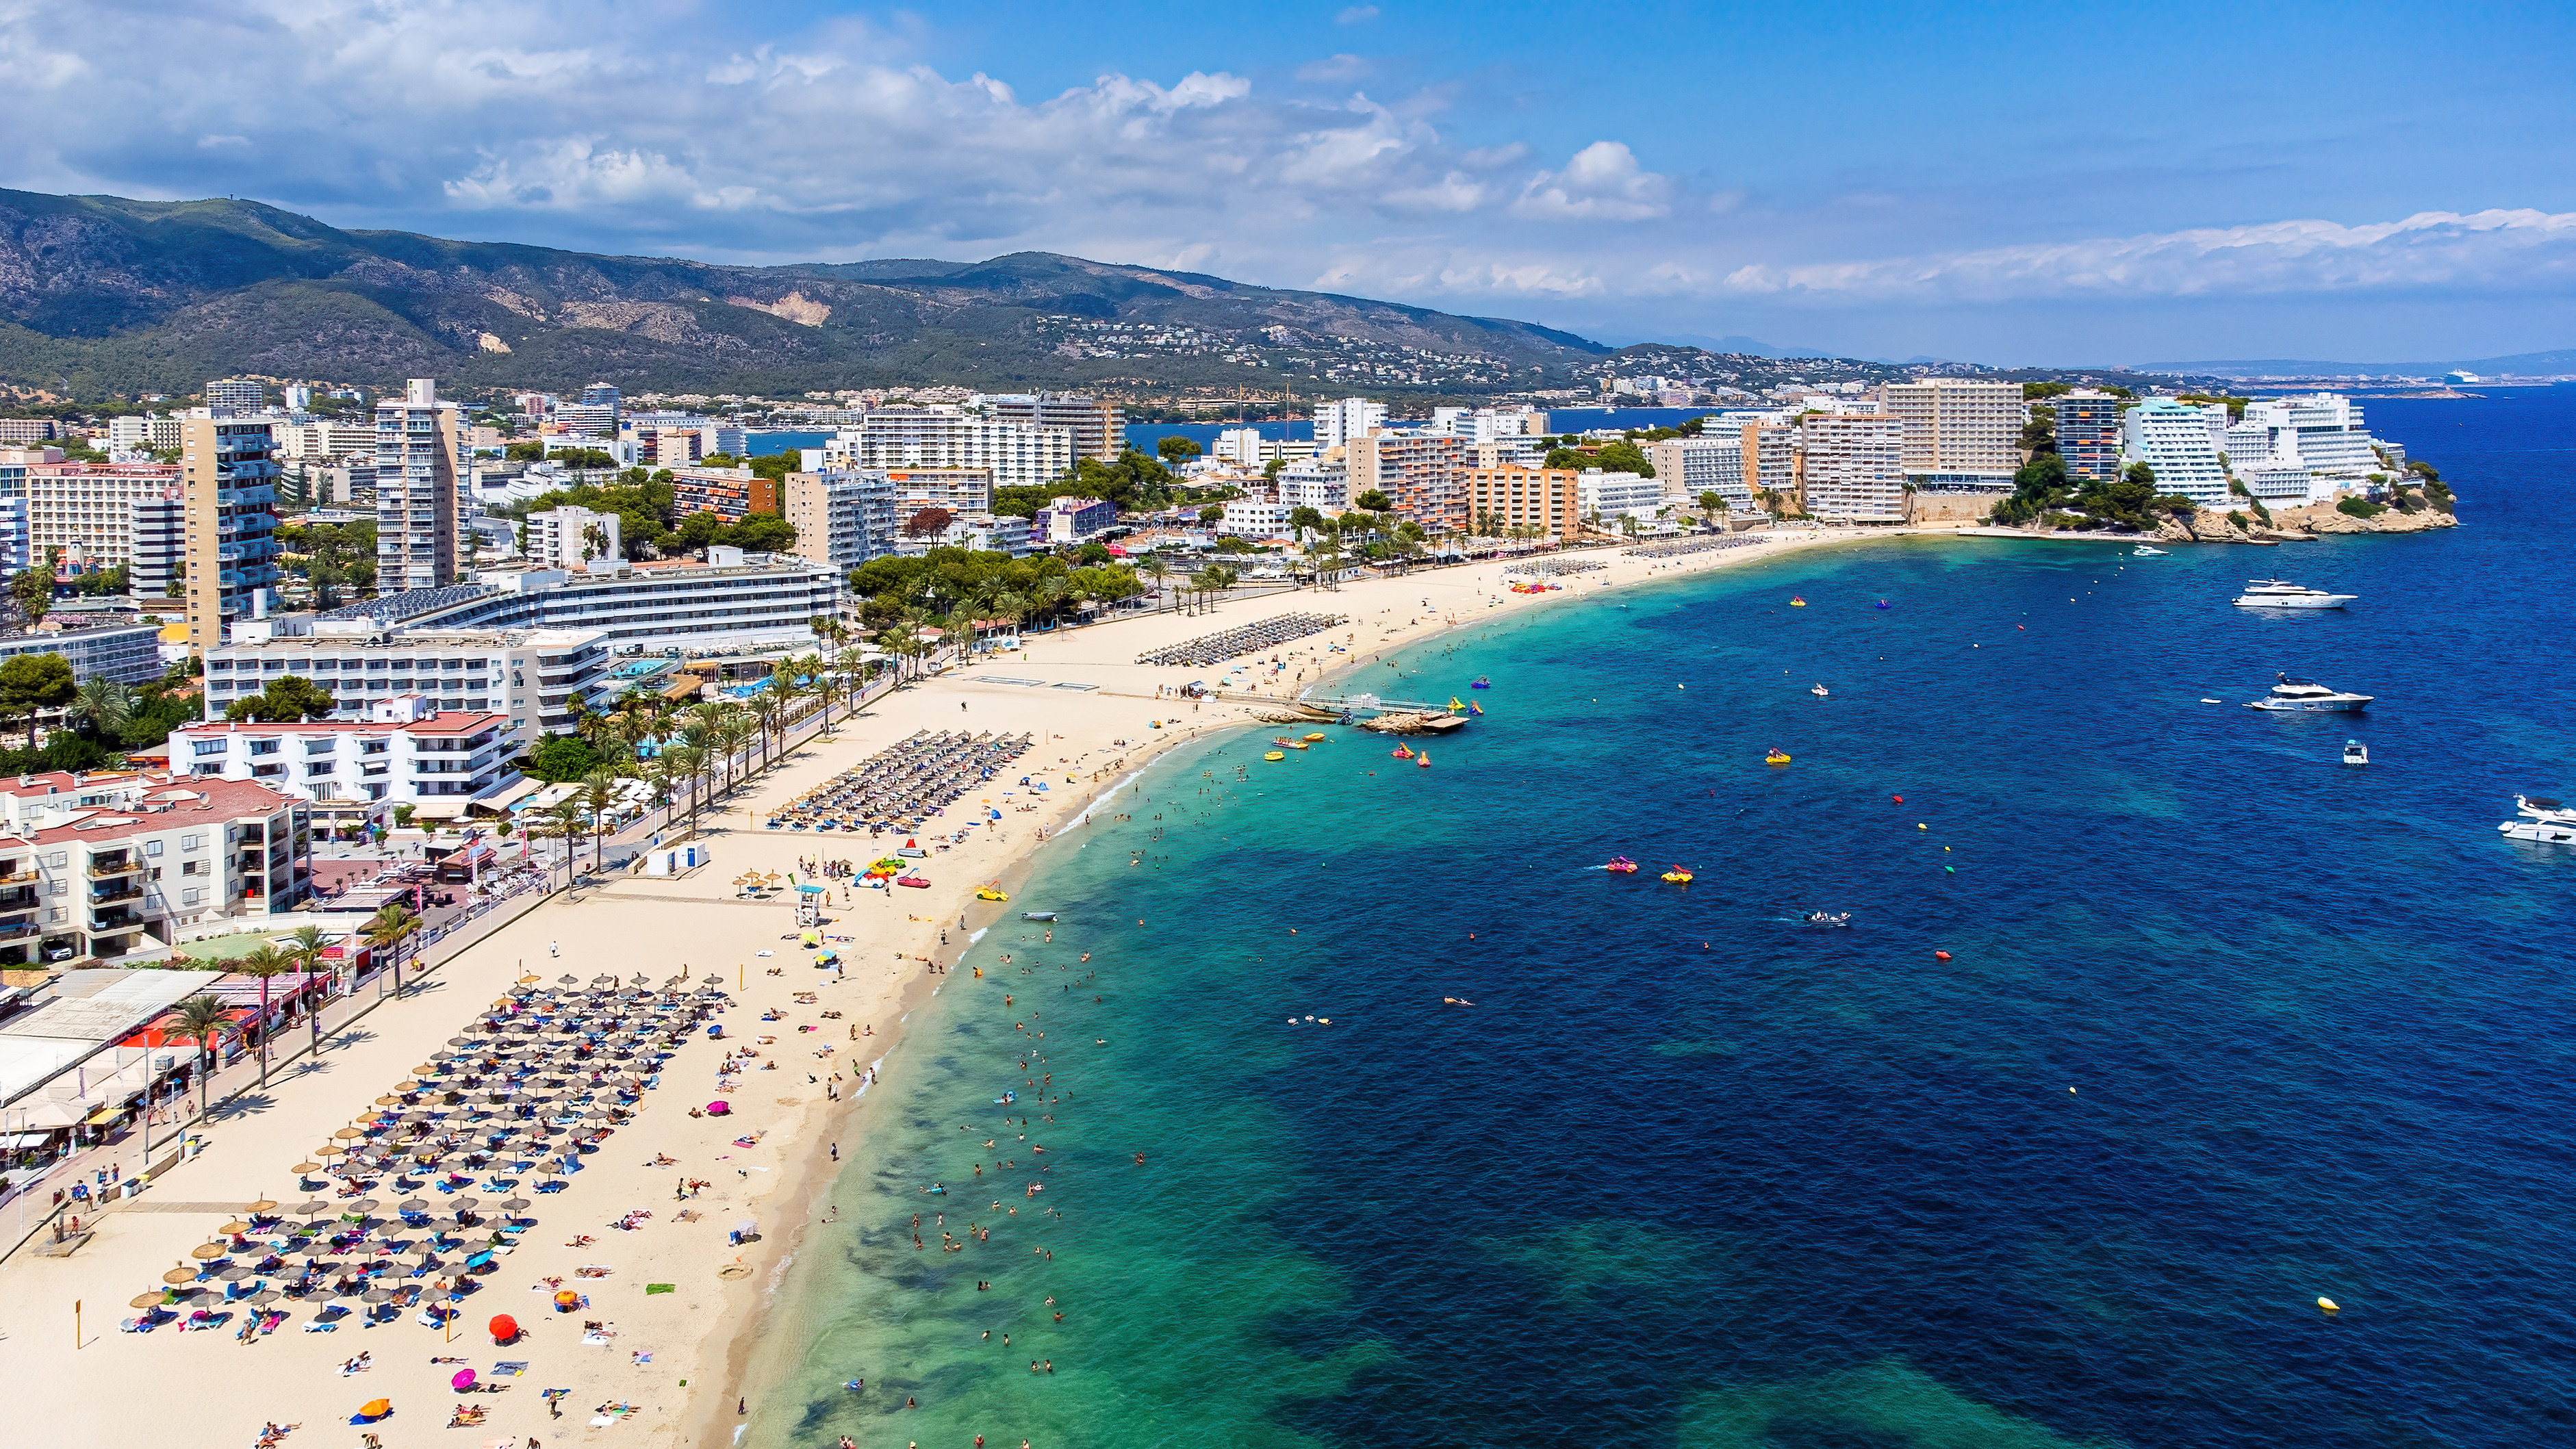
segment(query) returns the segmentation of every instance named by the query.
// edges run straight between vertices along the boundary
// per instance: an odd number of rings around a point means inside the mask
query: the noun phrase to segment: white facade
[[[1056,484],[1072,469],[1076,443],[1072,429],[982,417],[949,407],[871,409],[857,428],[846,428],[825,444],[826,462],[853,468],[889,470],[936,469],[976,469],[986,471],[993,487],[1044,487]]]
[[[603,560],[588,572],[511,567],[480,570],[474,584],[389,595],[335,609],[315,620],[317,630],[327,623],[367,624],[395,638],[422,631],[599,630],[613,649],[747,647],[811,643],[810,620],[841,613],[840,575],[827,567],[792,558],[748,557],[739,549],[716,547],[703,564],[685,560],[627,564]]]
[[[256,413],[265,405],[265,389],[259,381],[248,379],[228,379],[209,382],[204,391],[206,406],[218,415],[233,413]]]
[[[179,465],[154,463],[95,464],[64,461],[31,465],[25,471],[25,489],[31,558],[53,549],[101,568],[134,562],[133,510],[139,503],[181,496],[182,480]]]
[[[1619,517],[1632,517],[1650,523],[1665,506],[1663,482],[1634,473],[1584,469],[1576,476],[1577,509],[1585,522],[1598,518],[1602,524],[1615,528]]]
[[[2200,507],[2226,510],[2231,496],[2217,450],[2212,441],[2206,416],[2199,408],[2166,398],[2153,398],[2127,410],[2122,419],[2123,465],[2145,462],[2154,475],[2157,493],[2184,496]]]
[[[1292,463],[1281,470],[1274,480],[1278,501],[1288,510],[1304,507],[1314,508],[1328,518],[1334,518],[1351,509],[1351,495],[1346,467],[1338,463],[1328,463],[1309,458]]]
[[[1225,501],[1220,533],[1251,539],[1275,539],[1288,537],[1291,531],[1286,520],[1291,509],[1274,497],[1248,496]]]
[[[434,379],[411,379],[403,399],[380,402],[375,415],[378,587],[387,593],[449,584],[456,576],[460,492],[465,484],[459,467],[465,454],[459,407],[436,399]]]
[[[1351,439],[1366,436],[1369,432],[1386,426],[1388,415],[1385,405],[1368,399],[1355,397],[1317,406],[1314,417],[1314,442],[1319,453],[1346,445]]]
[[[980,514],[957,516],[939,535],[924,537],[897,535],[895,551],[908,556],[923,556],[935,548],[956,548],[1007,553],[1013,557],[1025,557],[1032,551],[1031,522],[1028,518]]]
[[[1695,508],[1702,493],[1719,494],[1730,510],[1751,511],[1755,503],[1745,477],[1743,442],[1739,430],[1721,436],[1669,439],[1648,444],[1644,450],[1667,495],[1686,499]]]
[[[1802,419],[1805,507],[1812,516],[1825,520],[1852,523],[1894,523],[1903,521],[1905,509],[1904,427],[1897,418],[1860,415],[1811,415]]]
[[[54,774],[20,777],[5,788],[5,825],[0,832],[0,871],[12,885],[0,897],[0,964],[25,964],[43,950],[70,949],[76,957],[112,958],[167,945],[173,928],[231,915],[268,915],[294,910],[309,892],[310,841],[305,808],[290,794],[250,784],[149,774]]]
[[[437,711],[418,695],[373,702],[363,719],[281,723],[205,721],[176,730],[167,740],[172,769],[192,776],[249,781],[309,801],[438,807],[493,797],[523,778],[511,763],[524,745],[509,717],[489,713]]]
[[[31,562],[30,525],[28,500],[23,497],[0,497],[0,568],[13,572],[27,568]],[[144,594],[138,581],[136,588],[138,597],[164,597],[163,593]]]
[[[622,559],[622,517],[617,514],[567,505],[527,515],[524,556],[537,567],[569,569],[583,568],[592,558]]]
[[[1443,407],[1433,409],[1429,431],[1436,434],[1458,437],[1472,443],[1483,443],[1542,435],[1545,431],[1545,414],[1529,408],[1476,408]]]
[[[2249,468],[2301,469],[2320,478],[2348,486],[2361,484],[2370,474],[2393,471],[2383,462],[2365,425],[2361,406],[2338,394],[2317,393],[2249,403],[2242,422],[2229,428],[2225,434],[2230,461],[2241,475]],[[2335,483],[2327,483],[2324,491],[2331,493]]]
[[[531,744],[539,735],[572,727],[571,696],[597,702],[613,663],[607,634],[595,629],[386,633],[364,620],[324,619],[298,614],[241,626],[236,641],[208,653],[203,685],[207,718],[219,721],[233,701],[260,693],[269,682],[290,675],[305,677],[334,698],[334,719],[358,720],[389,700],[420,696],[431,709],[506,715],[519,737]]]

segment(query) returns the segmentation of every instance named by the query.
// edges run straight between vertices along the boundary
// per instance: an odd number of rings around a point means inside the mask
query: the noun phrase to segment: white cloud
[[[1669,212],[1673,186],[1668,178],[1642,170],[1628,146],[1616,141],[1598,141],[1577,152],[1562,171],[1537,173],[1529,182],[1512,209],[1520,216],[1547,219],[1592,219],[1633,221],[1664,216]]]
[[[2576,213],[2492,209],[2474,213],[2422,212],[2399,221],[2358,225],[2302,220],[1839,263],[1751,264],[1726,275],[1724,289],[1737,294],[1796,294],[1855,300],[1974,301],[2094,295],[2131,299],[2481,286],[2576,278]]]
[[[1381,12],[1376,5],[1358,5],[1345,8],[1336,15],[1336,23],[1342,25],[1355,25],[1377,19]]]
[[[1370,73],[1372,67],[1369,61],[1357,55],[1345,53],[1300,65],[1294,73],[1298,79],[1313,82],[1341,82],[1360,78]]]

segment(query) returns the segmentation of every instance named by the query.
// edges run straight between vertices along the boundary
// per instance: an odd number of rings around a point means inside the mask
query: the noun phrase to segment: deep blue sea
[[[1157,762],[1094,823],[1060,837],[1014,903],[1061,910],[1052,941],[1012,919],[978,945],[894,1053],[837,1193],[842,1222],[814,1229],[760,1373],[748,1444],[1128,1446],[1768,1446],[1772,1449],[2538,1445],[2576,1443],[2576,1006],[2576,852],[2500,840],[2515,791],[2575,791],[2576,390],[2367,404],[2375,428],[2444,471],[2468,525],[2445,533],[2131,557],[2107,545],[1882,540],[1517,611],[1371,667],[1368,682],[1478,699],[1488,713],[1421,771],[1354,731],[1270,765],[1243,736]],[[2282,670],[2378,697],[2366,716],[2285,719],[2243,709]],[[2349,611],[2274,618],[2228,606],[2246,577],[2275,575],[2360,595]],[[1801,924],[1811,908],[1853,914],[1839,931]]]

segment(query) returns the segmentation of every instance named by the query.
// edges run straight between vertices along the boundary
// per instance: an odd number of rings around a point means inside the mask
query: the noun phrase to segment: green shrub
[[[2375,517],[2386,511],[2386,506],[2355,498],[2347,497],[2336,503],[2337,511],[2356,518],[2367,519]]]

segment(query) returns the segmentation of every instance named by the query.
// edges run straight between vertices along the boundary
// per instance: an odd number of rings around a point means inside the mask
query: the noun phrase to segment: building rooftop
[[[496,592],[482,585],[449,585],[436,588],[406,590],[367,601],[347,605],[316,615],[322,619],[371,619],[381,623],[392,623],[426,614]]]
[[[201,737],[236,734],[328,734],[396,732],[435,735],[469,735],[494,725],[507,726],[513,721],[511,715],[477,711],[446,711],[409,721],[377,719],[351,720],[333,719],[290,722],[198,721],[181,727],[172,733],[176,736]]]

